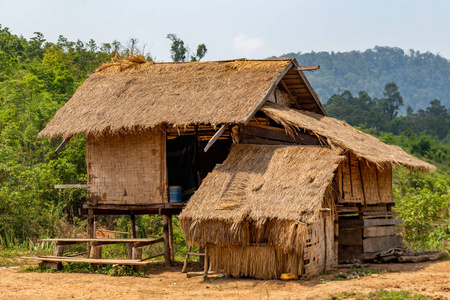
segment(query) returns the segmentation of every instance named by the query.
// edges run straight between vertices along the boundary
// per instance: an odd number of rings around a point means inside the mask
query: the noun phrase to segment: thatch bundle
[[[339,152],[323,147],[248,145],[234,145],[229,155],[223,164],[216,167],[213,172],[206,177],[199,189],[191,198],[186,208],[180,215],[181,224],[186,237],[191,242],[196,242],[201,244],[230,245],[246,246],[255,243],[267,243],[274,245],[287,252],[302,252],[307,224],[314,222],[318,217],[326,191],[334,176],[334,172],[343,158]]]
[[[277,278],[283,273],[302,274],[303,260],[303,256],[296,253],[287,253],[279,248],[271,246],[252,246],[248,247],[232,246],[222,247],[224,246],[208,246],[208,253],[211,269],[233,277],[252,277],[267,280]]]
[[[74,95],[57,113],[40,135],[52,137],[61,135],[65,138],[81,133],[98,135],[107,132],[115,132],[150,128],[163,123],[179,126],[199,124],[243,123],[267,95],[276,80],[287,67],[292,66],[291,59],[279,59],[277,60],[241,60],[217,62],[161,63],[142,63],[142,61],[124,60],[103,65],[79,87]]]
[[[304,129],[325,139],[330,146],[344,149],[353,152],[357,157],[362,158],[374,163],[380,168],[389,165],[402,165],[408,168],[418,168],[427,171],[434,171],[437,169],[432,165],[427,163],[408,154],[400,147],[386,144],[371,135],[362,132],[342,121],[332,118],[306,111],[300,111],[281,106],[274,103],[266,102],[261,109],[268,117],[283,125],[285,129],[291,132],[296,129]]]

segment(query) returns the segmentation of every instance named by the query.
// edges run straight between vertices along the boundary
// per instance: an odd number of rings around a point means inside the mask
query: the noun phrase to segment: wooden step
[[[205,253],[201,253],[189,252],[185,252],[186,255],[201,256],[205,256]]]
[[[76,262],[81,263],[104,264],[109,264],[130,265],[146,265],[151,264],[151,262],[134,259],[98,259],[82,258],[68,257],[46,256],[36,256],[34,257],[19,257],[22,259],[38,260],[42,261],[57,262]]]
[[[123,243],[133,243],[135,247],[139,247],[157,243],[165,241],[163,238],[48,238],[46,239],[41,239],[38,241],[56,242],[57,245],[65,245],[86,243],[90,242],[93,245],[118,244]]]

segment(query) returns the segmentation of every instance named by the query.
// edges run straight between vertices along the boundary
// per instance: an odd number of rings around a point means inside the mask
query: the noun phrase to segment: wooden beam
[[[87,184],[63,184],[59,185],[54,185],[54,188],[57,189],[75,188],[87,188],[90,186]]]
[[[224,124],[214,135],[208,142],[204,149],[204,152],[207,152],[209,149],[222,134],[224,133],[228,126],[227,124]]]
[[[156,243],[163,242],[163,238],[48,238],[44,239],[39,239],[39,241],[56,242],[56,244],[60,245],[77,244],[89,242],[94,242],[98,245],[107,244],[132,243],[142,243],[141,247],[142,245],[148,245]]]
[[[394,235],[392,236],[388,236],[378,237],[368,238],[363,240],[363,245],[364,253],[381,251],[387,249],[389,249],[395,247],[402,247],[403,243],[402,237],[397,235],[398,236]]]
[[[298,71],[297,69],[298,73],[310,92],[317,104],[320,110],[323,114],[323,115],[328,116],[321,102],[320,101],[319,97],[311,85],[306,77],[302,71]],[[296,59],[291,60],[293,61],[294,67],[300,67]]]
[[[169,267],[172,265],[171,256],[170,242],[169,231],[169,218],[167,215],[163,215],[163,228],[164,248],[165,267]]]
[[[379,226],[386,226],[391,225],[402,224],[403,222],[403,220],[399,218],[397,219],[363,219],[364,225],[364,227]]]
[[[88,209],[87,226],[87,237],[91,239],[95,239],[94,224],[95,219],[93,209]],[[91,249],[91,243],[88,243],[87,249],[88,253],[88,257],[90,257]]]
[[[70,138],[66,138],[68,139],[64,139],[61,143],[57,148],[55,151],[56,154],[60,154],[59,153],[65,145],[69,142]]]
[[[147,265],[152,262],[145,262],[147,261],[128,259],[96,259],[68,257],[59,257],[44,256],[22,257],[19,258],[26,259],[39,260],[43,261],[64,262],[78,262],[83,263],[104,264],[108,264],[131,265]]]
[[[136,222],[135,224],[136,218],[134,214],[131,214],[130,217],[130,227],[131,237],[132,239],[136,238]],[[133,244],[127,244],[128,257],[129,259],[133,259]]]
[[[168,226],[169,224],[169,243],[171,256],[171,260],[173,260],[175,259],[174,246],[173,229],[173,220],[172,215],[168,215],[169,221]]]
[[[293,59],[291,63],[289,63],[286,67],[280,74],[275,81],[260,103],[256,106],[246,119],[244,122],[245,125],[251,120],[256,113],[264,104],[275,89],[278,85],[286,73],[292,68],[294,59]]]
[[[133,247],[141,247],[150,245],[158,243],[164,242],[164,238],[159,238],[155,239],[152,239],[148,241],[141,242],[137,242],[133,244]]]
[[[144,259],[141,259],[141,261],[144,261],[154,258],[161,256],[164,256],[164,253],[159,253],[161,254],[156,254],[151,256]]]
[[[271,126],[265,126],[263,125],[259,126],[247,125],[243,127],[242,132],[244,134],[256,137],[264,138],[273,140],[306,145],[320,145],[318,138],[315,136],[310,135],[298,132],[294,137],[289,136],[284,129],[279,128]]]
[[[247,144],[266,145],[299,145],[293,142],[279,141],[278,141],[259,137],[242,134],[240,142],[242,144]]]
[[[320,65],[310,65],[308,66],[300,66],[296,67],[296,70],[299,71],[313,71],[319,69],[320,69]]]
[[[394,235],[398,234],[402,232],[403,228],[402,226],[377,226],[373,227],[365,227],[363,232],[363,236],[366,237],[372,237],[387,236]]]

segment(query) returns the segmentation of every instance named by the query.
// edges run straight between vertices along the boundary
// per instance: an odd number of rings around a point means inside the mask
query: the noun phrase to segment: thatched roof
[[[191,198],[186,208],[180,215],[181,219],[190,219],[194,222],[213,219],[226,221],[232,223],[239,223],[245,219],[249,219],[255,222],[276,219],[282,221],[289,221],[293,220],[308,223],[314,221],[321,206],[326,189],[334,177],[334,173],[340,161],[345,158],[338,152],[327,147],[315,146],[279,146],[238,144],[233,146],[229,155],[222,165],[218,165],[204,180],[201,186]]]
[[[61,135],[66,138],[79,133],[90,134],[100,134],[108,131],[113,132],[150,128],[163,123],[179,126],[198,124],[246,123],[266,100],[285,74],[289,73],[285,84],[298,89],[298,106],[304,105],[314,111],[323,112],[322,106],[303,73],[297,70],[298,63],[294,60],[286,58],[269,60],[241,60],[213,62],[165,63],[141,63],[137,61],[124,60],[116,63],[109,63],[102,66],[80,86],[74,95],[57,113],[40,135],[52,137]]]
[[[436,167],[408,154],[400,147],[386,144],[371,135],[362,132],[342,121],[332,118],[310,112],[291,109],[273,103],[267,102],[261,109],[268,117],[281,124],[288,130],[299,128],[305,129],[318,136],[326,139],[330,146],[344,149],[352,152],[357,156],[374,163],[381,168],[385,165],[402,165],[408,168],[417,168],[426,171],[435,171]]]

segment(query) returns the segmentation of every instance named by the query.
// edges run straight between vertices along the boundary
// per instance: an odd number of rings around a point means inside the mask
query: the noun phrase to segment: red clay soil
[[[313,299],[325,299],[340,295],[344,299],[354,299],[363,297],[371,292],[375,292],[381,289],[390,290],[408,290],[412,294],[422,294],[428,296],[432,299],[450,299],[450,259],[441,261],[418,263],[372,264],[366,268],[386,271],[379,274],[342,281],[329,281],[336,273],[304,281],[299,280],[287,282],[276,280],[266,281],[250,279],[220,278],[212,278],[204,281],[202,277],[186,278],[185,274],[180,273],[181,266],[166,268],[156,262],[146,273],[148,277],[116,277],[94,274],[52,273],[26,273],[21,271],[25,267],[0,268],[0,299],[161,299]]]

